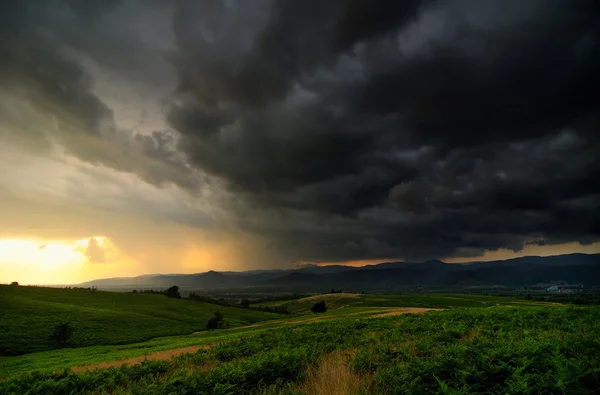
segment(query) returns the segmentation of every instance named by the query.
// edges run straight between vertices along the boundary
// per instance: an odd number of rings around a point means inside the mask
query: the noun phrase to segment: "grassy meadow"
[[[127,344],[151,339],[156,337],[188,334],[205,329],[207,321],[217,311],[221,312],[231,327],[244,325],[280,317],[279,315],[191,301],[166,298],[162,295],[107,292],[78,289],[67,289],[0,285],[0,355],[15,355],[50,350],[57,347],[49,338],[52,328],[65,321],[71,322],[75,330],[72,338],[68,343],[73,347]]]
[[[18,375],[0,382],[0,392],[26,394],[68,393],[155,394],[192,394],[201,393],[224,394],[254,393],[325,394],[333,388],[344,388],[347,393],[482,393],[559,393],[596,394],[600,377],[600,310],[595,307],[492,307],[485,308],[459,309],[367,319],[348,318],[251,331],[244,335],[207,341],[197,351],[166,360],[149,361],[136,365],[127,365],[78,373],[68,370],[57,372],[41,372]]]
[[[336,309],[380,307],[399,307],[436,308],[479,307],[527,305],[534,306],[553,305],[552,303],[531,301],[515,298],[491,296],[460,294],[416,294],[394,295],[355,294],[345,293],[330,294],[313,296],[294,300],[267,302],[253,305],[254,307],[263,306],[273,307],[278,306],[284,307],[292,314],[311,314],[311,308],[317,301],[325,301],[329,310]]]
[[[260,315],[263,320],[249,325],[121,344],[110,343],[83,347],[59,349],[0,358],[0,394],[350,394],[537,394],[541,393],[596,394],[600,386],[600,307],[546,304],[506,298],[465,295],[364,295],[333,294],[288,301],[291,315]],[[189,301],[169,299],[156,295],[114,294],[95,292],[108,298],[152,296],[154,303],[166,302],[174,315],[179,310],[170,303],[181,304],[182,317],[187,316],[188,305],[207,310],[206,318],[217,308],[229,319],[259,312],[234,308],[229,317],[222,306],[195,304]],[[323,299],[330,309],[324,314],[306,314],[306,309]],[[139,311],[133,305],[142,299],[122,299],[122,310]],[[74,297],[86,298],[73,290],[55,290],[68,300],[70,291]],[[37,288],[19,287],[19,296]],[[18,340],[19,333],[10,334]]]

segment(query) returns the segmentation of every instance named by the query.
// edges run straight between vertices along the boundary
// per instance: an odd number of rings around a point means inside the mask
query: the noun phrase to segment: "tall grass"
[[[351,353],[341,352],[336,352],[327,355],[315,366],[309,368],[305,382],[300,386],[300,390],[307,395],[357,395],[366,390],[369,378],[367,374],[360,375],[350,369],[349,364]]]

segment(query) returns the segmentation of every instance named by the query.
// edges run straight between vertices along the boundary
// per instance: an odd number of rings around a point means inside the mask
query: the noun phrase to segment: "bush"
[[[219,312],[218,311],[214,313],[214,317],[210,318],[207,323],[206,329],[208,330],[215,329],[219,329],[224,327],[225,325],[224,318],[223,320],[223,315]]]
[[[322,301],[314,304],[311,310],[314,313],[323,313],[327,311],[327,307],[325,302],[323,301]]]
[[[58,345],[62,347],[66,347],[69,340],[72,336],[74,331],[74,328],[69,322],[65,322],[60,324],[55,327],[51,336],[51,339],[55,341]]]
[[[9,284],[12,286],[17,286],[20,284],[16,281],[14,281]]]
[[[242,308],[247,309],[250,307],[250,301],[247,299],[243,299],[240,304]]]
[[[165,291],[165,295],[170,298],[177,298],[177,299],[181,298],[181,297],[178,286],[175,285],[169,288]]]

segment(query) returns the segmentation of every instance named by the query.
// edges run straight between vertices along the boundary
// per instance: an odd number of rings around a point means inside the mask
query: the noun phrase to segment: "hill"
[[[297,314],[311,314],[311,308],[316,302],[325,301],[329,311],[340,309],[379,307],[407,307],[430,308],[440,308],[444,309],[462,307],[521,306],[525,305],[534,306],[550,306],[558,304],[540,302],[535,302],[512,298],[477,295],[455,294],[430,294],[390,295],[356,294],[344,293],[318,295],[289,301],[277,301],[257,304],[252,306],[285,306],[290,313]]]
[[[476,393],[496,394],[517,393],[543,393],[596,394],[600,377],[600,307],[537,307],[460,308],[426,313],[368,318],[352,318],[296,324],[284,323],[278,327],[259,328],[235,334],[224,331],[169,339],[174,347],[187,345],[182,354],[156,353],[155,358],[127,360],[133,365],[97,364],[87,371],[80,369],[58,371],[49,366],[44,370],[17,375],[18,368],[0,365],[0,393],[22,394],[69,393],[93,394],[97,393],[182,394],[214,393],[225,394],[321,394],[328,393],[418,394],[433,393],[443,394]],[[40,354],[39,359],[59,353],[72,354],[80,350],[59,350]],[[21,359],[30,356],[6,358]],[[109,355],[109,348],[102,348]]]
[[[557,256],[541,257],[531,256],[500,261],[484,262],[474,262],[466,264],[450,264],[437,260],[416,263],[406,262],[389,262],[361,267],[339,266],[316,266],[312,265],[294,269],[284,270],[221,273],[213,271],[195,274],[148,275],[130,278],[102,279],[91,281],[81,285],[86,287],[93,286],[103,289],[123,290],[138,288],[164,288],[176,284],[186,290],[207,290],[253,288],[254,290],[281,291],[323,292],[332,288],[339,288],[354,292],[389,292],[420,288],[443,290],[460,290],[466,287],[485,286],[521,287],[558,282],[575,283],[590,287],[600,286],[600,254],[570,254]]]
[[[178,299],[170,299],[162,295],[105,292],[79,289],[67,289],[0,285],[0,355],[13,355],[48,350],[55,347],[49,339],[50,332],[57,324],[67,321],[71,323],[75,329],[70,345],[76,347],[99,345],[133,343],[161,336],[180,335],[205,330],[208,319],[217,311],[223,314],[226,321],[233,327],[282,317],[280,315]]]

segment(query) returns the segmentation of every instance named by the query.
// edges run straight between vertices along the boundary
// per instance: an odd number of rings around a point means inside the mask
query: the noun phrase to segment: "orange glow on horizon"
[[[357,260],[337,262],[327,262],[317,263],[318,266],[328,266],[339,265],[356,267],[360,267],[364,266],[373,265],[389,262],[401,262],[405,260],[398,258],[399,259],[390,258],[388,259],[373,259]]]
[[[462,263],[484,261],[504,260],[527,256],[551,256],[575,253],[596,254],[600,253],[600,242],[590,244],[586,245],[582,245],[576,242],[544,246],[528,245],[518,253],[511,250],[502,249],[494,251],[486,251],[483,255],[476,257],[459,257],[441,258],[440,260],[447,263]],[[341,262],[329,262],[315,263],[319,266],[325,266],[340,265],[356,267],[360,267],[379,264],[389,262],[404,262],[405,260],[401,258],[390,258],[386,259],[378,259],[356,260]]]

